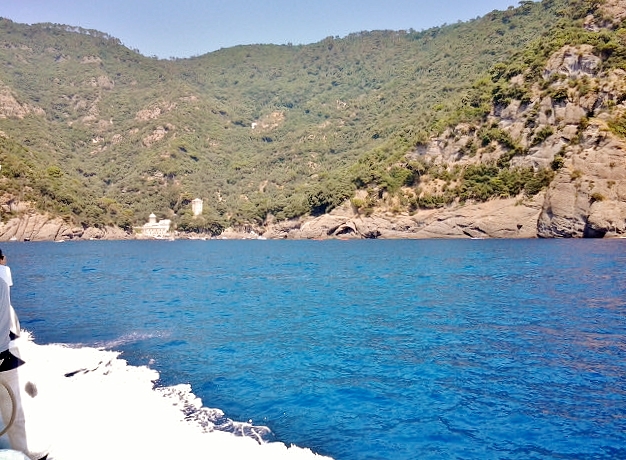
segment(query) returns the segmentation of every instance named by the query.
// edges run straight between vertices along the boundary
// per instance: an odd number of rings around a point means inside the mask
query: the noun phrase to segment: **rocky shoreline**
[[[386,213],[378,215],[364,216],[357,214],[348,203],[324,216],[296,221],[282,222],[269,226],[262,235],[268,239],[315,239],[338,238],[375,239],[424,239],[449,238],[537,238],[537,223],[541,210],[541,197],[521,202],[517,199],[501,199],[473,205],[459,206],[433,210],[422,210],[411,215]]]
[[[273,223],[263,227],[249,227],[241,229],[228,228],[216,239],[446,239],[536,238],[569,237],[620,237],[625,230],[623,219],[619,227],[611,217],[615,213],[608,207],[604,211],[597,206],[592,216],[560,216],[561,226],[548,218],[555,205],[549,198],[549,193],[543,192],[532,198],[522,198],[496,199],[481,203],[430,210],[421,210],[413,214],[402,214],[383,213],[366,216],[359,214],[348,202],[328,214]],[[126,240],[147,239],[140,235],[130,233],[118,227],[86,228],[72,226],[60,218],[36,213],[28,213],[0,225],[0,241],[74,241],[97,240]],[[209,239],[207,235],[175,232],[170,239]]]

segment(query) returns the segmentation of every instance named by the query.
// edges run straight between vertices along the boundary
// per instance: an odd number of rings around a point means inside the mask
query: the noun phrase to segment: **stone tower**
[[[199,198],[195,198],[197,199],[192,200],[191,204],[192,206],[192,211],[194,216],[198,216],[202,214],[203,210],[203,200]]]

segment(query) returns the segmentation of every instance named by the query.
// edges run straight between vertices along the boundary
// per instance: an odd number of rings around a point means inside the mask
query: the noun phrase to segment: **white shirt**
[[[3,278],[0,282],[0,352],[7,350],[9,347],[9,333],[11,321],[10,314],[10,310],[9,289],[7,284]]]
[[[0,278],[4,280],[9,287],[13,286],[11,270],[9,266],[4,265],[0,265]]]

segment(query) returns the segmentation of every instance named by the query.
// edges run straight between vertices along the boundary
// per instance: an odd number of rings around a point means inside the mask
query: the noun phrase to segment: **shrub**
[[[582,171],[578,169],[576,169],[571,173],[570,178],[572,181],[576,180],[582,177],[583,175]]]
[[[365,207],[366,203],[366,201],[362,199],[354,197],[350,200],[352,205],[353,206],[357,209],[360,209]]]
[[[532,140],[531,145],[535,146],[540,144],[543,142],[555,132],[551,126],[544,126],[536,132]]]
[[[533,196],[540,192],[544,188],[548,186],[554,177],[554,171],[547,169],[541,169],[526,183],[525,187],[525,191],[528,196]]]
[[[315,185],[310,188],[307,194],[307,200],[312,214],[317,215],[323,214],[338,206],[351,196],[354,191],[354,187],[350,184],[346,182],[333,179],[330,179]]]
[[[558,155],[557,154],[551,163],[551,167],[553,171],[557,171],[561,169],[564,165],[564,159],[562,156]]]
[[[463,155],[467,155],[471,157],[473,157],[477,152],[478,148],[473,139],[469,139],[466,144],[459,149],[459,153]]]
[[[594,192],[591,196],[591,202],[598,202],[603,201],[606,199],[605,196],[598,192]]]
[[[550,96],[553,101],[559,103],[557,102],[562,102],[568,99],[568,88],[565,86],[560,86],[556,87],[552,87],[547,91],[547,95]]]
[[[622,137],[626,138],[626,114],[621,116],[620,116],[613,119],[608,122],[608,126],[611,132],[616,135]]]

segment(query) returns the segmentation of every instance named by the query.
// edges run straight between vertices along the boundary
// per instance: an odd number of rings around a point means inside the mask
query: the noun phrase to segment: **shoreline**
[[[544,211],[544,192],[530,199],[509,198],[439,209],[421,210],[414,213],[380,213],[369,215],[361,215],[348,202],[328,213],[318,216],[306,216],[290,220],[275,222],[271,221],[263,225],[250,225],[226,229],[219,235],[200,234],[174,231],[163,237],[151,237],[129,232],[113,225],[100,228],[72,227],[59,218],[41,214],[29,214],[14,218],[0,225],[0,241],[39,241],[114,240],[177,240],[181,239],[198,240],[218,239],[227,240],[264,240],[397,239],[523,239],[546,238],[600,238],[613,239],[626,238],[626,229],[604,220],[593,227],[580,216],[571,216],[556,226],[546,227],[541,218]],[[566,223],[568,227],[567,232],[563,228]]]

